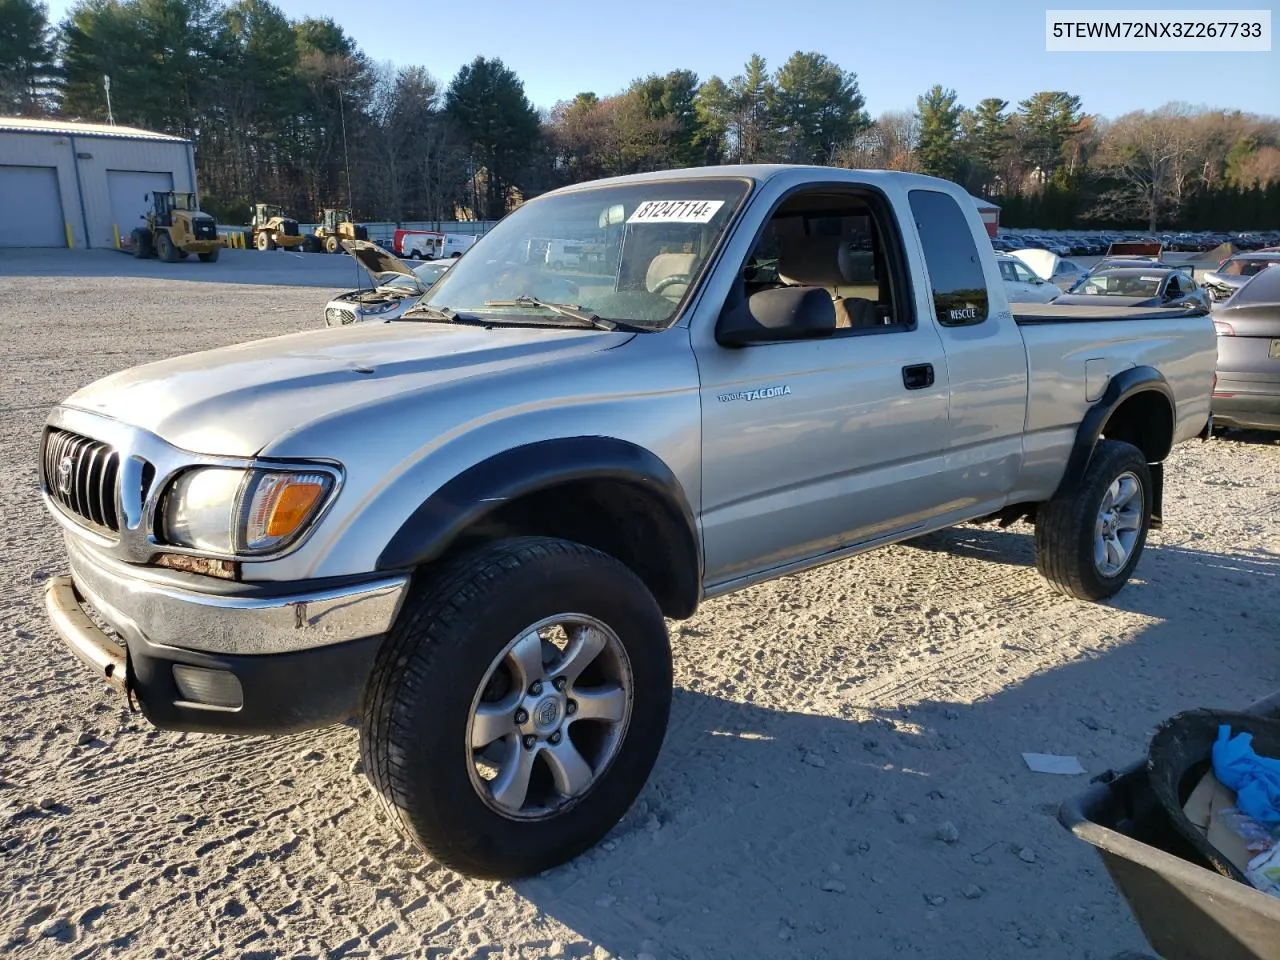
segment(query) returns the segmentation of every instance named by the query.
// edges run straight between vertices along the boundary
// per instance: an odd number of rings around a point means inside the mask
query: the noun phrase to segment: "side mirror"
[[[749,344],[822,338],[832,335],[836,328],[835,308],[829,293],[822,287],[802,286],[769,289],[757,292],[721,314],[716,327],[716,341],[723,346],[744,346]]]

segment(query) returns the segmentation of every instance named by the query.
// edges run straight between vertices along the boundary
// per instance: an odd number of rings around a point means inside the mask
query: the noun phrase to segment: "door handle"
[[[935,377],[933,365],[928,363],[905,366],[901,369],[904,387],[909,390],[925,389],[932,386],[935,381]]]

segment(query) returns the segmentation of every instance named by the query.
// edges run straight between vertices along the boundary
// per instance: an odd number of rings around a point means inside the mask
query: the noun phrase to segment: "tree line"
[[[1251,229],[1280,225],[1280,119],[1176,104],[1108,119],[1088,114],[1079,97],[1065,91],[1043,91],[1015,104],[992,96],[966,108],[953,90],[937,84],[919,96],[914,109],[869,115],[856,75],[818,53],[798,51],[775,68],[755,54],[729,79],[682,70],[640,78],[613,95],[584,92],[543,112],[531,105],[518,76],[498,59],[477,57],[443,85],[426,67],[372,62],[333,19],[307,17],[293,21],[267,0],[82,0],[55,26],[38,0],[0,0],[0,113],[114,122],[181,135],[193,141],[204,206],[227,222],[243,221],[251,201],[279,202],[305,220],[323,206],[349,206],[365,220],[496,219],[529,197],[558,186],[604,176],[706,164],[782,162],[915,171],[946,177],[1002,205],[1004,223],[1045,228]]]

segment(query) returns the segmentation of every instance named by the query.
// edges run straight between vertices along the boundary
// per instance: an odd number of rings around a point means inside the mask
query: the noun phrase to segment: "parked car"
[[[427,261],[412,267],[373,242],[344,240],[341,244],[370,275],[374,286],[342,293],[326,304],[324,312],[326,327],[343,326],[370,320],[385,321],[397,318],[416,302],[437,279],[453,264],[454,260]]]
[[[1064,259],[1049,251],[1029,249],[1016,251],[1014,255],[1042,281],[1047,281],[1060,291],[1068,289],[1084,276],[1087,271],[1072,260]]]
[[[1000,237],[996,237],[991,239],[992,249],[998,253],[1011,251],[1014,247],[1006,240]]]
[[[530,199],[498,223],[400,319],[239,344],[122,371],[81,389],[51,411],[39,456],[39,488],[69,554],[70,575],[49,578],[44,602],[54,628],[86,665],[161,728],[277,735],[359,717],[362,765],[391,822],[448,870],[494,878],[534,874],[583,852],[614,828],[644,786],[663,742],[672,700],[672,660],[665,618],[690,618],[703,600],[968,520],[1034,520],[1037,567],[1057,592],[1092,602],[1115,595],[1132,575],[1162,501],[1162,464],[1175,444],[1201,434],[1208,420],[1216,344],[1211,320],[1190,310],[1084,310],[1045,304],[1014,313],[972,197],[953,182],[896,172],[777,165],[671,170],[572,186]],[[604,245],[607,265],[576,283],[527,256],[530,239],[571,233]]]
[[[1061,292],[1059,288],[1040,277],[1022,261],[1015,256],[997,255],[996,259],[1004,284],[1007,299],[1014,303],[1048,303],[1057,298]],[[1043,253],[1048,251],[1032,251]]]
[[[1061,304],[1091,305],[1120,304],[1137,307],[1171,307],[1183,309],[1193,307],[1207,312],[1211,307],[1208,296],[1187,271],[1167,266],[1148,265],[1138,266],[1114,266],[1091,272],[1074,284],[1057,302]]]
[[[1233,255],[1219,265],[1218,269],[1204,274],[1203,283],[1213,300],[1226,300],[1237,290],[1244,286],[1250,278],[1271,266],[1280,263],[1280,251],[1265,251],[1259,250]]]
[[[1213,315],[1218,347],[1217,375],[1212,400],[1215,425],[1280,431],[1280,266],[1272,265],[1252,277],[1225,302],[1215,308]]]

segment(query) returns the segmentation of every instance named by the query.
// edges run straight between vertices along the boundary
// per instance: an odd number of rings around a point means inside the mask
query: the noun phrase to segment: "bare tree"
[[[1095,162],[1098,170],[1114,184],[1101,195],[1095,213],[1102,216],[1125,217],[1141,217],[1147,221],[1148,229],[1154,232],[1162,218],[1174,216],[1189,192],[1188,182],[1196,154],[1196,140],[1194,131],[1179,107],[1171,106],[1154,112],[1138,111],[1119,117],[1106,128]]]

